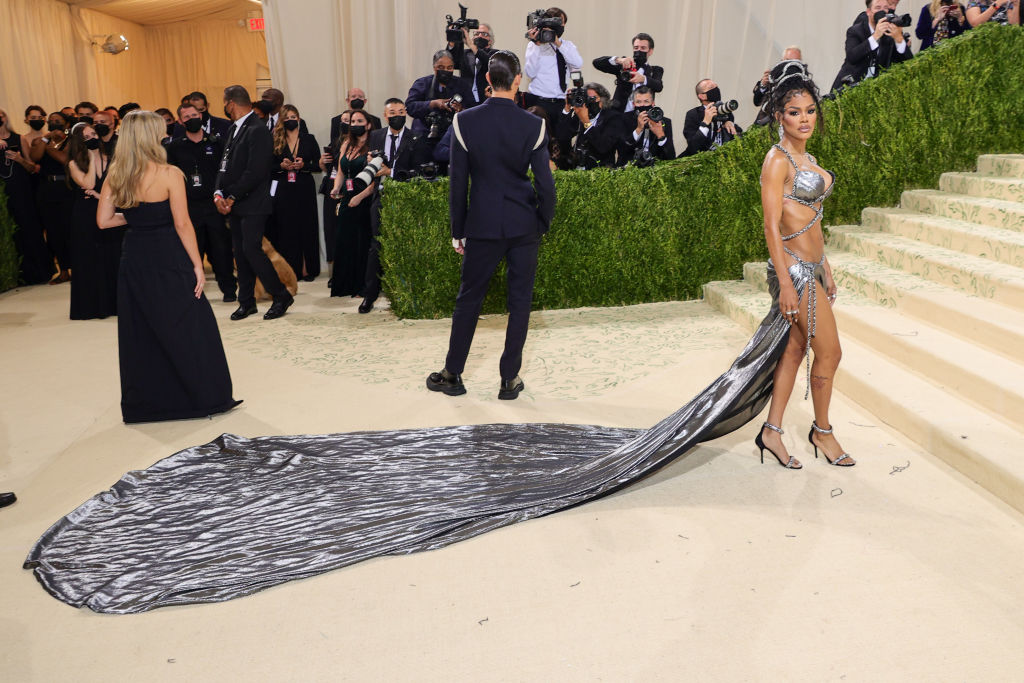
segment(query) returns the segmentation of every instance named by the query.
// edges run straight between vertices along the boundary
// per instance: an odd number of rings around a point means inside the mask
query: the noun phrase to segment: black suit
[[[905,61],[914,56],[908,42],[904,53],[898,52],[895,40],[884,34],[878,41],[878,48],[872,51],[869,40],[873,33],[866,14],[862,13],[846,33],[845,60],[832,86],[833,91],[845,86],[844,80],[850,78],[855,83],[864,79],[873,65],[878,70],[887,68],[892,64]]]
[[[238,296],[240,307],[255,306],[254,290],[255,278],[259,278],[267,292],[277,301],[286,297],[288,293],[280,281],[272,264],[262,249],[262,240],[267,219],[272,212],[272,200],[269,190],[273,152],[272,134],[253,112],[246,116],[237,133],[231,127],[225,137],[225,147],[216,181],[216,190],[226,198],[234,198],[234,203],[228,215],[238,273],[239,291]]]
[[[330,125],[330,145],[335,145],[340,134],[340,129],[342,113],[331,118]],[[382,123],[380,118],[369,113],[364,110],[355,110],[362,112],[367,118],[372,126],[373,130],[378,130],[382,128]]]
[[[634,110],[623,115],[621,126],[622,134],[618,147],[618,166],[624,166],[634,159],[637,149],[641,148],[646,134],[648,141],[648,149],[655,158],[661,160],[667,160],[674,159],[676,155],[673,142],[672,121],[666,117],[661,120],[664,130],[664,144],[660,144],[650,129],[646,128],[639,141],[634,138],[639,113]]]
[[[713,122],[707,125],[708,133],[704,133],[700,128],[704,125],[705,107],[702,105],[688,111],[685,117],[683,133],[688,145],[680,157],[691,156],[699,152],[711,150],[720,132],[722,145],[732,140],[734,136],[725,130],[720,123]],[[731,112],[728,116],[729,121],[736,121]],[[740,126],[735,126],[738,133],[742,133]]]
[[[482,103],[486,98],[486,89],[489,85],[486,79],[488,67],[488,60],[495,50],[480,49],[474,54],[472,50],[467,48],[463,52],[463,59],[461,65],[459,65],[461,77],[469,84],[471,92],[475,84],[477,93],[473,101],[477,104]]]
[[[612,109],[602,109],[595,120],[591,119],[592,125],[587,130],[576,116],[575,111],[562,115],[564,125],[574,132],[575,139],[571,148],[575,158],[575,166],[590,169],[598,166],[615,167],[616,152],[622,137],[622,124],[623,115]]]
[[[518,107],[513,100],[492,97],[478,107],[459,113],[453,124],[456,129],[451,149],[449,190],[451,234],[454,239],[466,239],[459,290],[453,315],[449,349],[445,367],[450,373],[459,374],[463,372],[488,284],[503,257],[506,261],[508,320],[504,352],[500,362],[501,379],[510,380],[518,375],[527,333],[540,238],[549,229],[555,211],[555,187],[549,164],[548,140],[543,121]],[[527,173],[531,167],[534,175],[532,184]]]
[[[231,128],[232,122],[227,119],[212,116],[207,112],[203,112],[202,115],[204,133],[216,134],[224,138]],[[181,124],[176,122],[171,133],[172,138],[179,138],[184,137],[186,132],[184,128]]]
[[[414,133],[408,128],[404,128],[393,159],[390,158],[390,135],[394,132],[389,129],[371,131],[368,140],[368,146],[371,151],[383,151],[388,166],[396,175],[416,169],[421,164],[429,160],[429,151],[421,134]],[[380,248],[379,237],[380,233],[381,188],[379,180],[373,195],[370,212],[371,238],[367,261],[366,280],[363,289],[364,298],[369,301],[375,301],[379,294],[381,269],[379,254]]]
[[[430,128],[425,122],[426,117],[430,112],[429,101],[436,99],[450,99],[456,94],[461,95],[464,108],[472,107],[475,103],[469,82],[463,78],[453,77],[447,87],[435,82],[434,74],[418,78],[411,86],[405,103],[408,115],[414,119],[412,123],[412,130],[420,133],[426,133]]]
[[[615,91],[610,104],[610,108],[623,113],[635,87],[643,84],[623,83],[616,80]],[[663,67],[648,64],[641,67],[647,80],[646,85],[651,88],[654,93],[660,93],[663,89]],[[602,72],[618,76],[622,71],[622,65],[609,63],[612,57],[605,56],[594,59],[592,63],[594,68]]]

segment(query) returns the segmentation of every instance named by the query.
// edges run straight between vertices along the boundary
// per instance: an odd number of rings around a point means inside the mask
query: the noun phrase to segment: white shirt
[[[641,82],[631,84],[633,90],[643,85],[647,85],[648,83],[644,67],[640,67],[636,69],[637,73],[643,74],[645,79]],[[626,114],[634,109],[632,98],[628,98],[624,111]],[[618,66],[617,58],[613,56],[609,58],[609,63],[613,66]]]
[[[868,39],[869,46],[872,52],[876,52],[879,48],[879,43],[872,34]],[[877,66],[873,61],[866,74],[866,78],[874,77],[877,73]],[[904,41],[896,44],[896,49],[899,54],[905,53],[907,48],[907,42],[905,39]]]
[[[231,136],[231,138],[235,137],[246,119],[254,113],[251,109],[247,114],[234,121]]]
[[[570,84],[569,71],[582,68],[583,60],[577,48],[571,41],[563,39],[561,45],[558,49],[566,61],[566,72],[565,77],[566,89],[560,88],[558,69],[554,43],[549,43],[538,45],[532,41],[527,44],[524,72],[531,80],[527,91],[538,97],[563,99]]]
[[[643,145],[644,149],[649,149],[651,138],[657,139],[656,138],[653,132],[649,130],[643,131],[651,134],[644,137],[642,134],[638,134],[634,128],[633,133],[633,137],[634,141],[639,142],[643,136],[644,141]],[[658,146],[663,146],[669,141],[666,134],[660,141],[656,141]]]
[[[389,126],[386,130],[384,142],[384,153],[390,168],[390,177],[394,177],[395,170],[394,165],[394,159],[388,158],[387,157],[391,147],[391,136],[395,133]],[[394,142],[395,156],[397,156],[400,149],[402,138],[406,129],[404,128],[398,132]]]
[[[273,114],[268,116],[267,121],[267,127],[272,130],[275,127],[278,120],[279,114]]]

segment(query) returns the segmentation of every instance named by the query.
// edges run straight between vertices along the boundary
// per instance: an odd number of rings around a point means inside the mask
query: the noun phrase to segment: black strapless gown
[[[118,280],[118,336],[123,418],[126,423],[146,422],[204,417],[229,410],[239,403],[232,398],[232,382],[214,314],[204,293],[198,300],[193,293],[196,281],[191,262],[174,227],[169,201],[143,204],[123,211],[129,228],[124,238]]]

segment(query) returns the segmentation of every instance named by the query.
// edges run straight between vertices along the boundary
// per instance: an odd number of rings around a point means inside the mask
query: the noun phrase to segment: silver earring
[[[780,122],[778,129],[778,135],[780,140],[780,142],[783,137],[784,133],[784,129],[782,124]]]

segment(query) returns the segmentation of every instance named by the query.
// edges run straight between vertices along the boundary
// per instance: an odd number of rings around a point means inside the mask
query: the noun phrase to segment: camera
[[[367,163],[363,170],[358,173],[353,180],[353,187],[356,192],[360,192],[366,189],[374,180],[377,174],[385,164],[384,157],[379,155],[371,158]]]
[[[634,165],[639,168],[645,168],[653,166],[656,160],[649,150],[641,147],[636,150],[633,161]]]
[[[912,23],[912,19],[909,13],[900,16],[891,11],[887,12],[883,11],[875,12],[874,19],[876,24],[882,20],[886,20],[896,26],[904,28],[909,27]]]
[[[664,113],[663,109],[657,106],[652,106],[647,112],[649,122],[650,121],[656,123],[663,121],[664,117]]]
[[[716,109],[716,114],[713,119],[713,121],[721,123],[727,121],[729,114],[737,110],[739,105],[736,100],[730,100],[717,102],[714,105]]]
[[[1004,25],[1008,25],[1009,23],[1007,6],[1002,7],[1004,8],[998,10],[990,19],[989,21],[993,23],[998,23]]]
[[[581,71],[575,70],[570,72],[570,79],[573,87],[568,91],[567,96],[569,106],[574,108],[586,106],[588,100],[587,93],[583,77]]]
[[[468,8],[459,3],[460,18],[454,21],[451,15],[446,15],[446,38],[449,43],[459,43],[463,42],[463,28],[470,30],[475,30],[479,28],[479,19],[467,19]]]
[[[957,0],[940,0],[940,5],[943,6],[954,6],[957,2]]]
[[[525,36],[529,41],[531,38],[529,34],[532,29],[538,29],[536,41],[542,44],[550,43],[554,43],[557,37],[561,36],[564,31],[564,26],[560,17],[550,17],[546,16],[546,10],[540,9],[530,12],[527,16],[526,23],[528,30]]]
[[[417,171],[419,176],[428,181],[433,181],[437,179],[438,175],[438,167],[436,163],[432,161],[428,161],[419,165]]]

